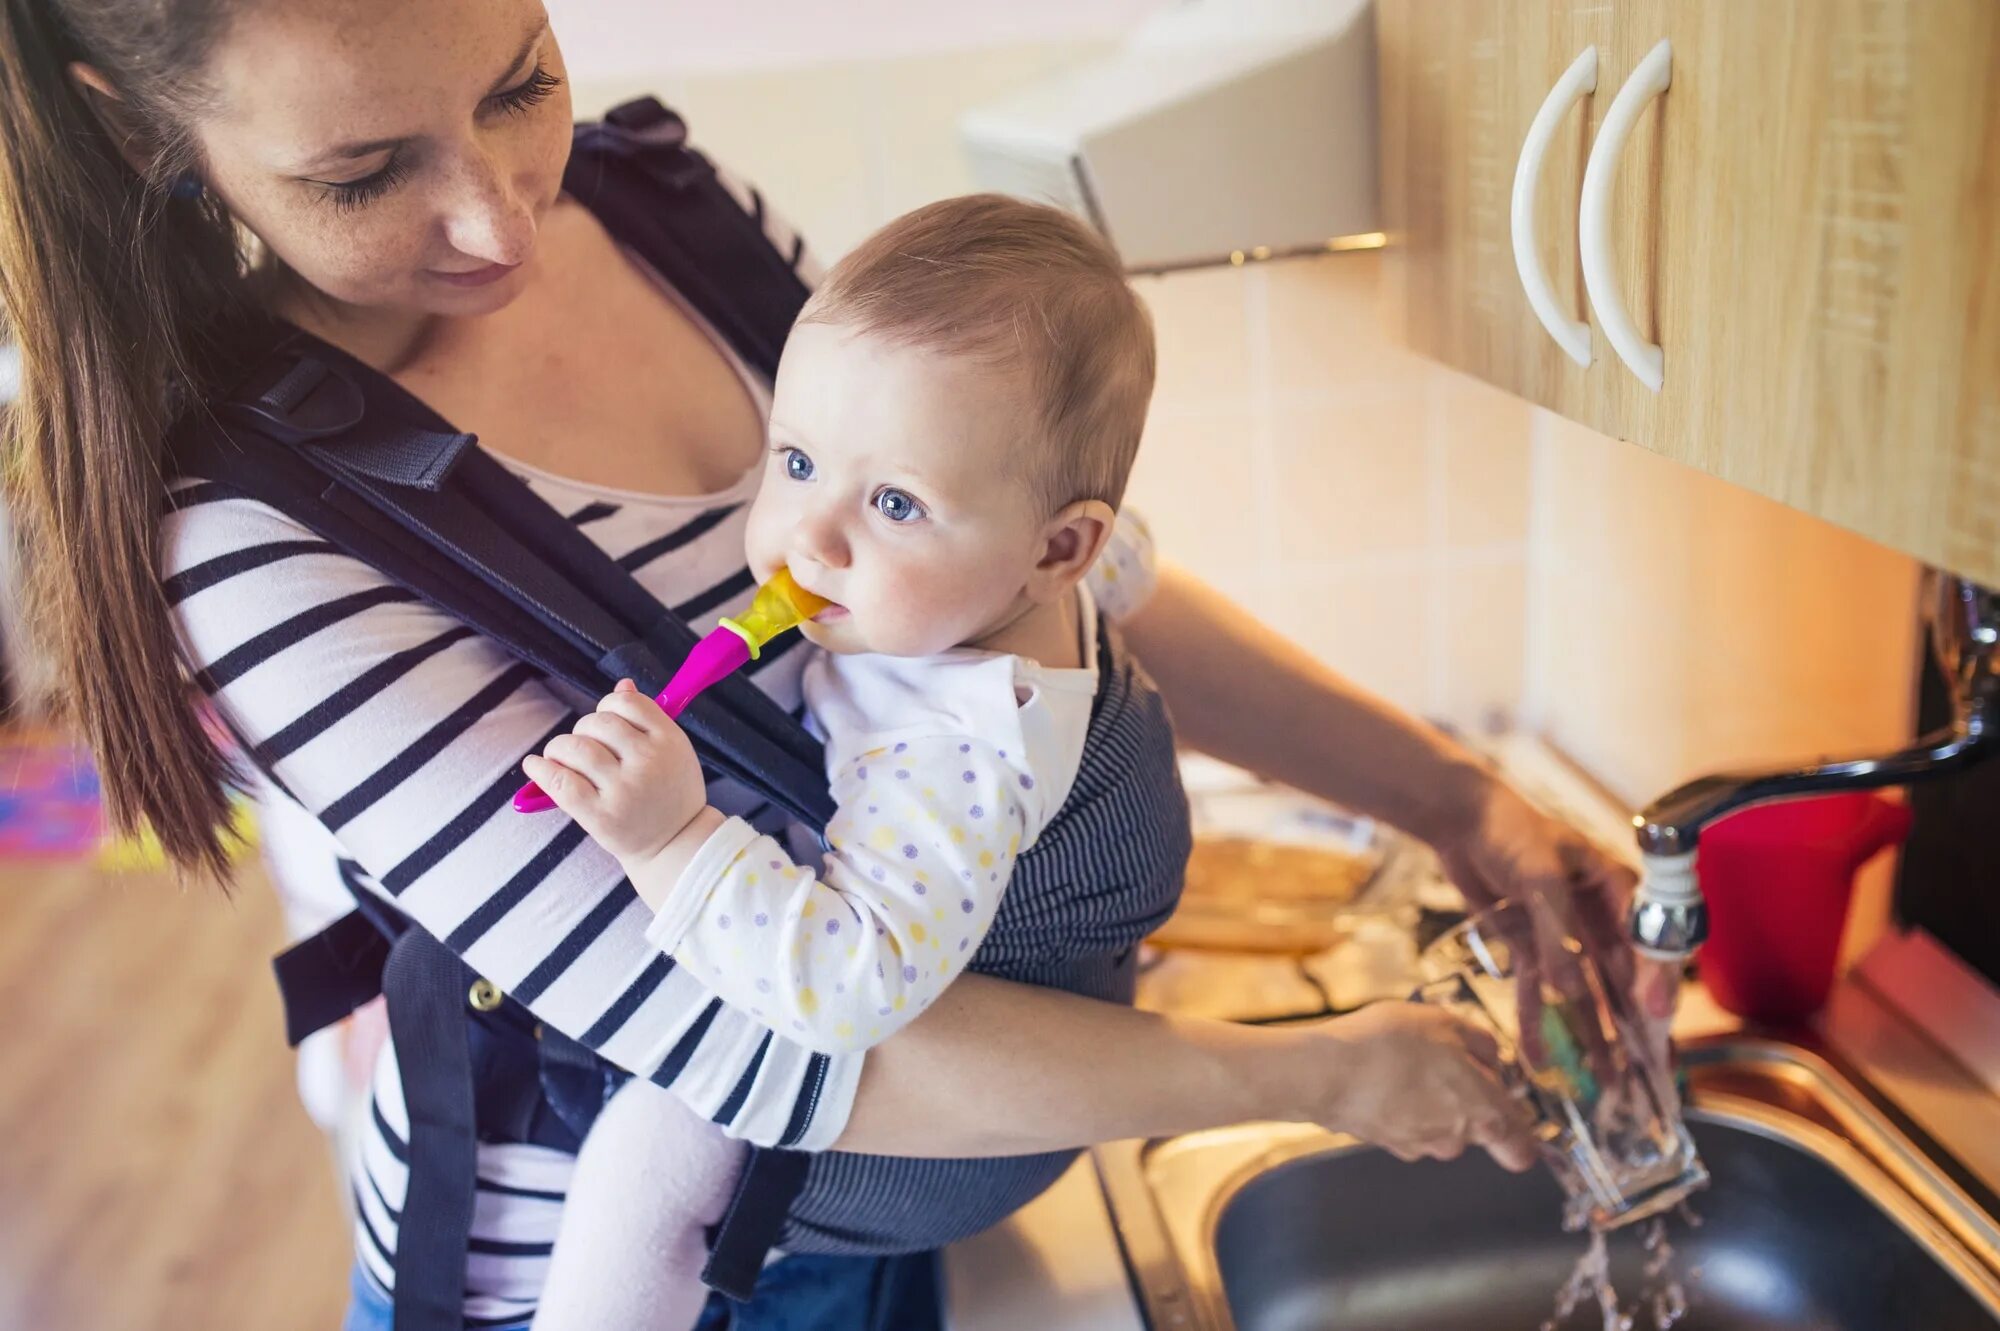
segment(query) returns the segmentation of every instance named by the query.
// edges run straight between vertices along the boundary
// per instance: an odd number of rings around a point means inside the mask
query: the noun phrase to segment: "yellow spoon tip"
[[[752,659],[756,658],[766,643],[823,610],[831,602],[798,586],[786,568],[781,567],[758,591],[751,605],[742,615],[721,620],[720,625],[734,632],[748,644]]]

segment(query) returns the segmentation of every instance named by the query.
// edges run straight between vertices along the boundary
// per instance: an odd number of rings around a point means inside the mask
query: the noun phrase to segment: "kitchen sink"
[[[1249,1125],[1175,1138],[1099,1148],[1097,1165],[1141,1306],[1156,1331],[1539,1331],[1587,1245],[1587,1236],[1560,1231],[1561,1199],[1546,1170],[1511,1176],[1482,1155],[1411,1165],[1337,1135],[1294,1125]],[[1875,1103],[1856,1078],[1801,1046],[1732,1036],[1684,1050],[1691,1088],[1689,1122],[1714,1182],[1694,1203],[1699,1224],[1669,1219],[1665,1233],[1689,1303],[1680,1331],[2000,1331],[2000,1233],[1993,1196]],[[1665,1280],[1645,1276],[1644,1223],[1610,1236],[1611,1280],[1629,1311]],[[1596,1330],[1604,1322],[1588,1301],[1560,1326]]]

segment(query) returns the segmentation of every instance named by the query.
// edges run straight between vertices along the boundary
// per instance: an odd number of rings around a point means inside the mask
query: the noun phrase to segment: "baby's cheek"
[[[928,655],[956,647],[979,632],[990,611],[978,585],[947,563],[934,562],[896,569],[881,580],[879,598],[883,641],[879,649],[902,655]]]
[[[759,498],[753,502],[746,520],[745,535],[746,562],[755,577],[761,582],[767,579],[783,561],[780,548],[776,543],[775,534],[780,525],[773,515],[774,504],[761,492]]]

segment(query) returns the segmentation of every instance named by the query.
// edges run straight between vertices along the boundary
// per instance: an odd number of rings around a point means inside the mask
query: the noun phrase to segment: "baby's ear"
[[[1040,603],[1054,603],[1082,581],[1105,547],[1114,526],[1115,512],[1109,505],[1099,500],[1080,500],[1066,506],[1050,519],[1043,530],[1041,554],[1026,586],[1029,597]]]

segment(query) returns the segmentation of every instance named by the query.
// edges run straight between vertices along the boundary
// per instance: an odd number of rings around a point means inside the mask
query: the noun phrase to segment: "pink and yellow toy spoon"
[[[750,607],[739,617],[726,617],[694,647],[656,700],[668,716],[677,718],[695,696],[756,658],[767,643],[823,610],[830,602],[799,587],[783,567],[757,593]],[[513,808],[520,813],[542,812],[557,807],[537,784],[529,782],[513,795]]]

